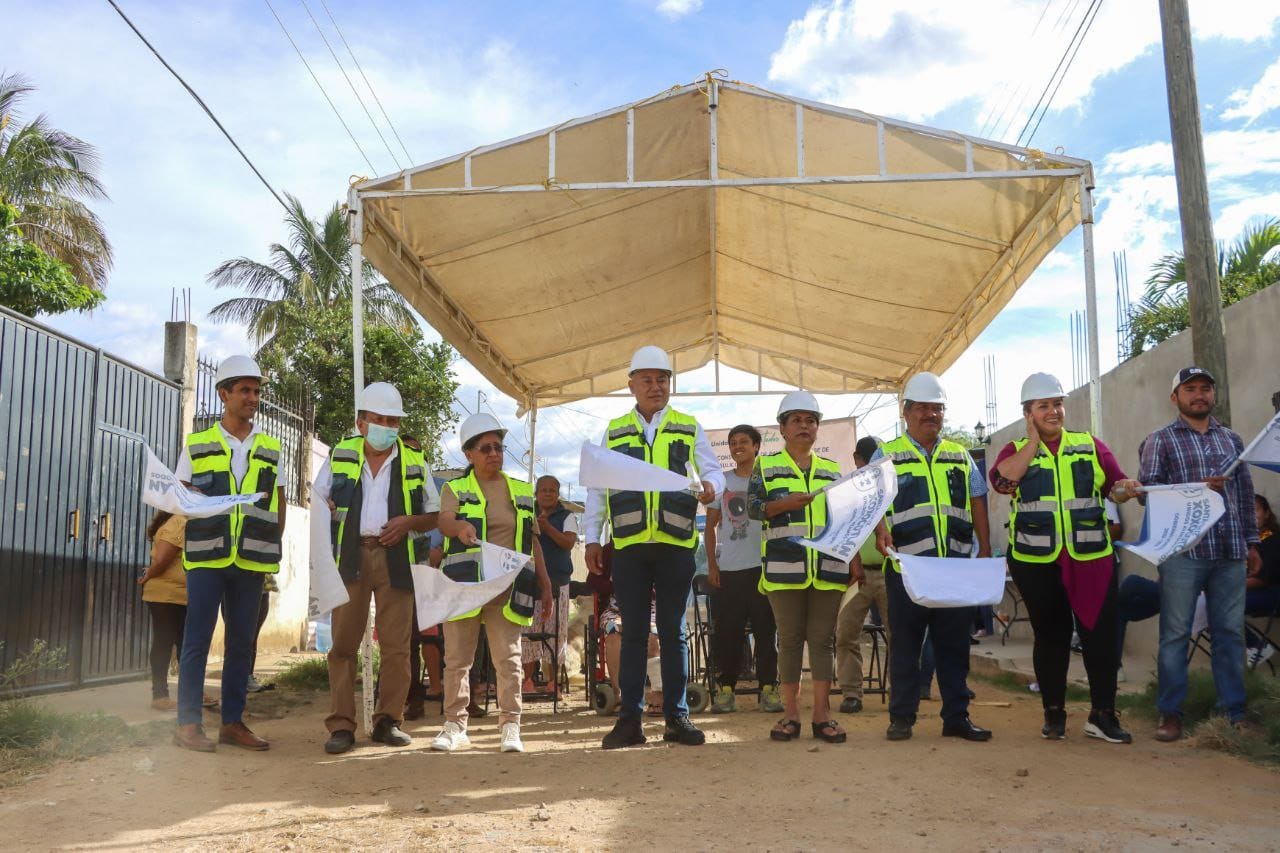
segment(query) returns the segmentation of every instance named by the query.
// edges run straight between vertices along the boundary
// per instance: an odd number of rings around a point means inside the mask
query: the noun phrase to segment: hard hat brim
[[[361,410],[367,412],[381,415],[387,417],[397,417],[402,418],[407,417],[406,413],[399,409],[392,408],[374,407],[365,405],[361,406]]]

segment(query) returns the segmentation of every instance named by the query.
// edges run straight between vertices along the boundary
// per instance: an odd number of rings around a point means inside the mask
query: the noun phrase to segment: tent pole
[[[537,399],[534,398],[530,410],[530,433],[529,448],[528,479],[531,485],[535,482],[535,466],[536,458],[535,454],[537,418],[538,410]]]
[[[1092,198],[1092,174],[1090,169],[1086,174],[1081,176],[1080,187],[1082,224],[1084,273],[1086,289],[1086,307],[1088,374],[1090,405],[1090,430],[1095,436],[1101,433],[1102,412],[1098,312],[1093,232],[1094,218]]]
[[[359,397],[364,385],[363,302],[363,256],[362,252],[363,220],[360,198],[353,187],[349,192],[350,236],[351,240],[350,259],[353,346],[353,405],[358,414]],[[366,628],[361,648],[362,662],[362,719],[366,735],[372,735],[373,689],[372,642],[372,619],[366,619]]]

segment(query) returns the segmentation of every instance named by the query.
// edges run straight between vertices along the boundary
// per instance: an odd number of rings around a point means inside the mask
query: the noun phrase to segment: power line
[[[378,172],[343,118],[325,89],[291,35],[288,29],[274,8],[269,0],[263,0],[270,10],[290,43],[342,126],[353,143],[374,174]],[[115,2],[110,1],[114,7]]]
[[[1029,75],[1023,81],[1018,91],[1016,103],[1010,103],[1012,110],[1008,112],[1008,121],[1000,125],[1005,115],[1002,111],[1001,119],[996,122],[996,126],[1000,128],[995,138],[1002,140],[1006,138],[1014,122],[1025,106],[1026,100],[1032,90],[1032,82]],[[1082,0],[1068,0],[1054,22],[1049,38],[1051,40],[1060,33],[1066,32],[1069,23]],[[1071,41],[1069,38],[1063,48],[1064,54],[1070,47]],[[1049,54],[1050,44],[1045,44],[1045,52]]]
[[[378,106],[383,116],[404,153],[411,165],[415,161],[408,151],[395,126],[372,85],[342,32],[335,18],[324,0],[320,0],[321,4],[333,25],[339,37]]]
[[[984,115],[978,135],[983,137],[987,132],[988,125],[994,119],[996,111],[996,101],[1003,97],[1010,86],[1010,78],[1006,76],[1001,85],[998,93]],[[1027,41],[1029,46],[1033,42],[1046,13],[1055,0],[1045,0],[1045,3]]]
[[[1024,137],[1036,116],[1037,111],[1044,105],[1041,120],[1049,105],[1046,99],[1051,89],[1055,95],[1061,82],[1074,59],[1100,7],[1102,0],[1091,0],[1073,36],[1052,75],[1046,84],[1017,138],[1016,144],[1020,146]],[[1057,84],[1053,84],[1056,78]]]
[[[1076,57],[1100,11],[1102,0],[1095,0],[1095,4],[1092,8],[1094,14],[1088,20],[1080,37],[1061,75],[1045,103],[1043,110],[1025,141],[1019,144],[1025,146],[1029,146],[1043,119],[1047,112]]]
[[[403,168],[381,131],[351,79],[342,64],[305,0],[299,0],[336,64],[388,153],[398,170]]]

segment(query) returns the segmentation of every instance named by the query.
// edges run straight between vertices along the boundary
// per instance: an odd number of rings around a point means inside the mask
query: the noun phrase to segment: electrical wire
[[[372,172],[376,174],[378,170],[372,163],[370,159],[343,118],[332,100],[291,35],[287,27],[274,8],[269,0],[264,0],[264,2],[274,16],[290,44],[291,44],[300,59],[338,120]]]
[[[1012,109],[1008,113],[1008,120],[1001,125],[1004,114],[995,126],[1000,130],[994,138],[1004,141],[1008,136],[1013,124],[1021,113],[1032,90],[1032,81],[1030,76],[1025,76],[1015,104],[1011,103]],[[1081,0],[1068,0],[1068,5],[1064,5],[1056,20],[1049,36],[1050,41],[1059,34],[1067,32],[1070,23]],[[1051,51],[1052,44],[1046,44],[1042,53],[1050,56],[1057,52],[1056,47]],[[1069,37],[1061,49],[1064,55],[1070,48],[1072,37]]]
[[[397,170],[402,170],[403,167],[395,154],[353,83],[307,3],[306,0],[299,0],[343,76],[391,158],[396,166]]]
[[[1051,97],[1049,93],[1051,88],[1055,95],[1072,63],[1100,8],[1102,0],[1091,0],[1067,48],[1063,53],[1053,74],[1045,86],[1017,138],[1015,144],[1021,146],[1023,138],[1032,124],[1038,110],[1044,105],[1041,118],[1048,108]]]
[[[1102,0],[1096,0],[1093,15],[1088,21],[1080,38],[1076,43],[1075,47],[1057,83],[1050,94],[1040,115],[1031,131],[1024,142],[1018,143],[1023,146],[1029,146],[1066,76],[1098,15],[1101,8]]]
[[[320,0],[321,4],[333,25],[338,35],[379,108],[382,114],[410,164],[414,161],[376,92],[371,82],[366,75],[331,11],[324,0]]]
[[[1006,76],[1002,82],[999,91],[984,115],[978,135],[983,137],[987,133],[988,125],[994,118],[996,110],[996,102],[1002,98],[1010,86],[1010,77]],[[1041,24],[1048,10],[1055,0],[1046,0],[1046,1],[1027,40],[1029,46],[1033,42]]]

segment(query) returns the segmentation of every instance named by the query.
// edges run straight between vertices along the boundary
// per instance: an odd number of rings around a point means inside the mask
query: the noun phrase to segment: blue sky
[[[327,0],[416,164],[644,97],[714,68],[768,88],[948,128],[1013,141],[1087,5],[1087,0],[820,0],[812,3],[627,0],[611,3],[427,3]],[[98,207],[118,254],[105,306],[92,315],[45,318],[59,329],[153,368],[158,367],[171,287],[191,287],[203,351],[216,357],[248,348],[241,329],[209,323],[204,314],[229,294],[211,290],[203,279],[221,260],[240,255],[263,258],[267,244],[282,237],[281,212],[205,117],[104,3],[2,1],[6,29],[23,37],[7,40],[3,68],[27,74],[40,89],[26,107],[99,147],[111,201]],[[264,2],[156,3],[121,0],[122,7],[214,109],[274,185],[298,195],[317,216],[344,194],[350,176],[392,172],[397,167],[358,106],[299,0],[271,0],[373,163],[371,169],[338,123]],[[1098,172],[1098,266],[1104,370],[1115,361],[1112,252],[1127,249],[1135,292],[1152,261],[1179,244],[1156,2],[1107,0],[1032,143],[1093,160]],[[1217,234],[1229,240],[1252,215],[1280,212],[1280,6],[1272,0],[1191,0],[1196,56]],[[1068,316],[1084,306],[1079,233],[1063,242],[1006,310],[947,374],[953,423],[971,425],[982,416],[981,359],[996,356],[1002,421],[1015,413],[1017,388],[1029,360],[1070,380]],[[590,401],[542,417],[537,446],[548,467],[572,479],[578,441],[599,431],[618,401]],[[741,397],[688,405],[709,426],[769,421],[775,401]],[[460,361],[461,397],[471,407],[481,389],[501,418],[513,418],[514,406]],[[874,402],[850,397],[824,399],[830,416],[866,409]],[[347,58],[319,0],[307,1],[341,58]],[[892,412],[882,407],[865,420],[871,432],[892,433]],[[400,163],[408,161],[383,125]]]

